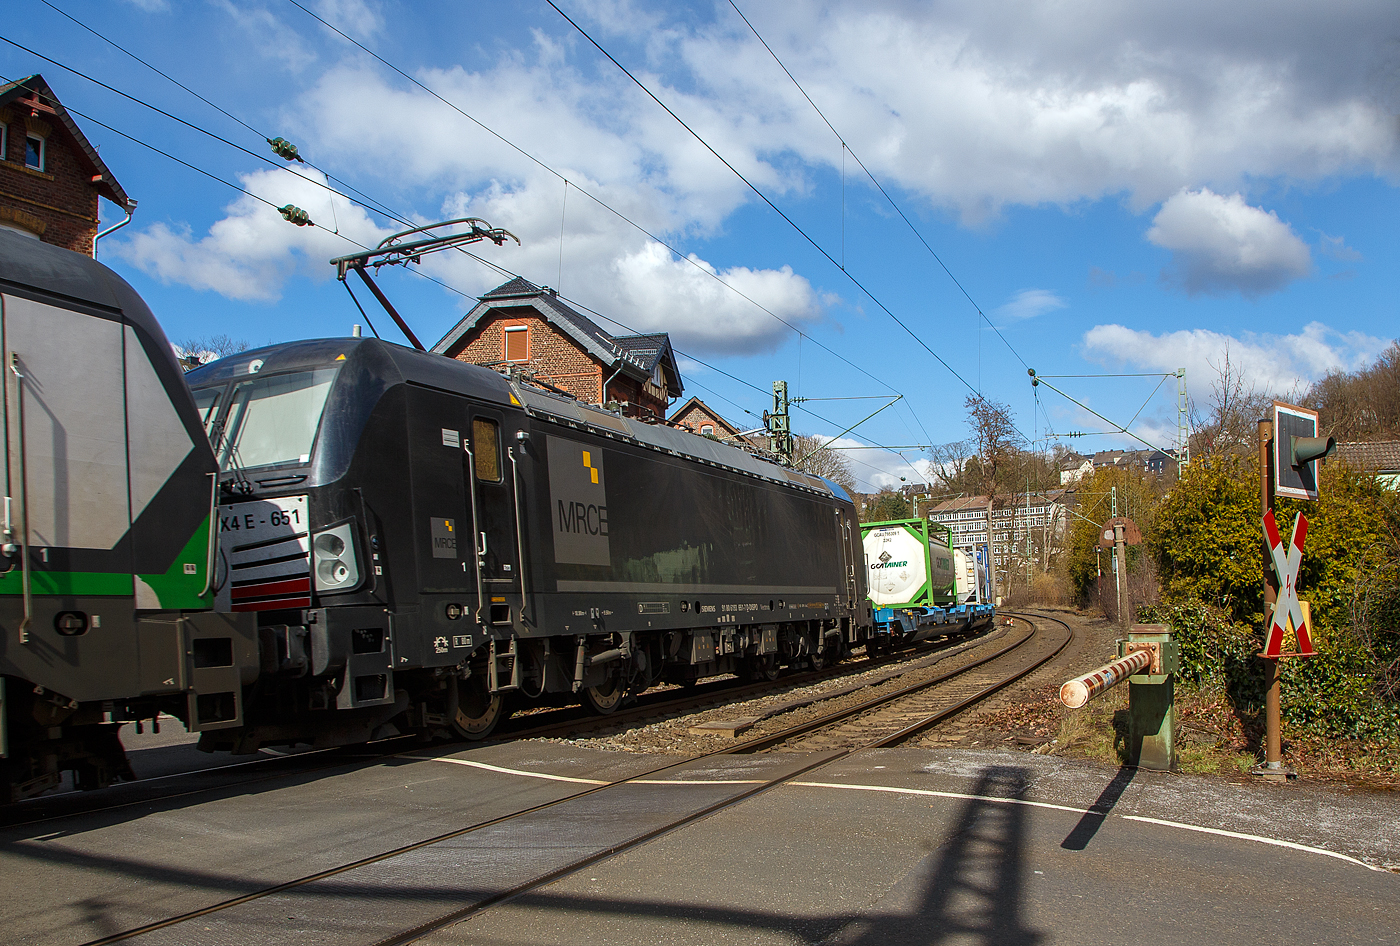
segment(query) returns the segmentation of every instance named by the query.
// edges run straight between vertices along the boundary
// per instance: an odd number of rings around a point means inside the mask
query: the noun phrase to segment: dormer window
[[[652,382],[656,387],[665,389],[663,364],[658,360],[652,372]]]
[[[45,171],[45,148],[46,142],[44,138],[29,134],[26,138],[25,157],[25,166],[40,172]]]
[[[528,326],[511,326],[504,329],[504,360],[508,362],[527,362],[529,358]]]

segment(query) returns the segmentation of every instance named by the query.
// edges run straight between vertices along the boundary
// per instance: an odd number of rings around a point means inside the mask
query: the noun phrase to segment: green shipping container
[[[949,534],[944,527],[919,518],[861,524],[870,600],[875,608],[948,606],[954,603],[956,595],[954,556],[949,544]]]

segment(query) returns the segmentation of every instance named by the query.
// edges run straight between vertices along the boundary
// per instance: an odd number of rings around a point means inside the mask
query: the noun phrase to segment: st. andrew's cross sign
[[[1278,579],[1279,591],[1272,613],[1262,657],[1275,660],[1284,655],[1281,649],[1290,619],[1297,639],[1298,651],[1285,656],[1315,656],[1305,614],[1297,592],[1297,580],[1308,523],[1306,518],[1300,513],[1296,516],[1291,538],[1286,547],[1282,542],[1273,511],[1269,510],[1263,517],[1264,528],[1274,569]]]

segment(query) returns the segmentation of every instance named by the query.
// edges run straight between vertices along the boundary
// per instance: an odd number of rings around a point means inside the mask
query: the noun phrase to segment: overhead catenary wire
[[[766,307],[720,276],[628,216],[610,205],[536,156],[481,121],[421,81],[337,27],[322,16],[296,0],[286,1],[409,82],[450,108],[508,147],[614,216],[672,253],[677,259],[688,263],[758,309],[852,368],[896,393],[902,393],[885,379],[846,357],[805,332],[799,327]],[[916,414],[915,420],[923,427]]]
[[[679,124],[769,207],[776,213],[820,254],[839,270],[867,297],[892,319],[951,374],[976,394],[976,389],[955,369],[876,296],[858,279],[848,271],[822,246],[731,163],[725,158],[647,86],[551,0],[544,0],[605,57],[627,76],[631,81]]]
[[[201,126],[173,114],[153,104],[4,36],[0,36],[0,40],[24,52],[105,89],[125,99],[159,114],[181,125],[206,136],[255,159],[292,175],[301,180],[351,201],[350,197],[328,184],[299,174],[285,162],[276,161],[263,154],[251,150]],[[413,222],[360,192],[355,191],[363,200],[357,201],[371,210],[399,223],[412,226]],[[325,171],[308,162],[301,162],[324,175],[329,183],[331,176]],[[240,121],[243,125],[261,136],[259,132]],[[150,67],[160,75],[166,74]],[[192,92],[203,101],[208,101]],[[138,58],[138,62],[146,63]]]
[[[263,132],[154,65],[62,9],[49,0],[39,0],[46,6],[87,32],[202,102],[230,120],[272,145],[272,139]],[[367,204],[376,205],[377,201],[350,185],[342,179],[338,179],[341,185],[363,199]],[[303,158],[297,158],[302,162],[326,175],[328,180],[334,179],[329,173]],[[386,209],[376,210],[392,219],[398,219],[393,212]],[[70,68],[58,63],[54,63],[62,68]]]
[[[685,357],[706,368],[724,376],[741,385],[751,389],[757,393],[766,397],[771,396],[771,392],[764,389],[755,384],[701,358],[691,353],[673,346],[672,350],[678,355]],[[621,329],[632,334],[641,334],[635,327],[630,325],[589,306],[581,301],[570,297],[560,292],[557,297],[566,303]],[[508,278],[523,278],[509,269],[495,262],[464,249],[464,254],[493,269],[499,274]],[[837,427],[839,423],[797,403],[794,406],[822,422]],[[870,445],[861,449],[889,450],[887,448],[866,438]],[[755,416],[752,411],[741,406],[728,397],[723,398],[727,401],[751,416]],[[896,395],[890,403],[897,403],[904,395]],[[862,464],[878,471],[880,469],[869,464]],[[848,428],[842,435],[849,432],[854,428]],[[858,462],[855,458],[849,458]]]
[[[65,104],[65,110],[140,146],[164,157],[186,168],[243,194],[281,213],[282,209],[271,201],[237,184],[178,157],[133,135],[127,133],[95,117]],[[369,248],[352,238],[311,221],[307,221],[306,225],[322,231],[361,249]],[[476,297],[457,289],[418,270],[413,270],[415,274],[439,286],[466,298],[478,301]],[[0,81],[19,83],[19,81],[0,75]],[[42,94],[39,90],[20,85],[27,90],[37,95]]]
[[[969,292],[898,204],[850,146],[844,137],[834,126],[777,54],[733,0],[728,0],[731,6],[749,29],[842,145],[843,153],[842,182],[843,215],[842,219],[843,263],[844,268],[845,210],[845,174],[844,159],[848,152],[875,186],[978,314],[994,331],[1023,367],[1030,367],[986,314]]]
[[[686,261],[757,308],[839,360],[880,384],[902,396],[903,392],[884,379],[832,349],[756,301],[687,254],[683,254],[675,247],[586,190],[549,165],[471,115],[443,96],[343,31],[297,0],[288,0],[292,5],[402,77],[435,98],[545,171],[576,190],[599,206],[667,249],[679,259]],[[918,414],[911,409],[910,413],[927,439],[932,439]],[[937,359],[945,365],[940,356],[919,339],[913,336]],[[966,381],[949,366],[950,371],[967,385]],[[899,319],[886,309],[892,318]],[[879,300],[870,297],[880,306]]]
[[[94,77],[16,42],[6,39],[5,41],[25,52],[95,84],[115,94],[157,113],[170,120],[219,142],[261,162],[297,175],[298,180],[307,182],[352,202],[357,202],[336,188],[317,180],[298,174],[288,166],[273,160],[264,155],[250,150],[218,134],[160,108]],[[155,73],[198,99],[247,130],[261,137],[265,137],[262,132],[150,63],[126,49],[52,4],[44,0],[45,4],[77,25],[130,57]],[[200,174],[251,197],[272,208],[280,210],[275,204],[241,186],[181,159],[172,154],[125,133],[106,123],[97,120],[75,109],[69,108],[71,112],[136,143],[143,146]],[[892,385],[839,355],[827,346],[807,335],[800,329],[755,302],[740,291],[729,287],[739,295],[767,313],[781,323],[794,330],[800,338],[809,338],[825,350],[885,386],[897,391]],[[373,198],[353,188],[348,188],[364,199],[370,209],[400,223],[406,224],[410,222],[406,217],[392,210]],[[466,293],[423,272],[415,269],[415,274],[467,299],[477,301],[478,297]],[[692,355],[682,353],[693,360],[710,368],[761,393],[767,394],[761,388],[705,362]],[[354,246],[365,248],[362,244],[340,233],[313,222],[314,227],[337,236]],[[377,337],[379,334],[352,291],[351,298]],[[509,271],[473,254],[467,254],[507,275],[513,275]],[[303,162],[326,177],[328,182],[333,176],[309,162]],[[835,426],[834,422],[814,412],[807,410],[814,418]],[[657,240],[681,258],[688,259],[663,241]],[[877,468],[857,460],[853,457],[851,459],[873,469]],[[873,444],[867,449],[884,449],[878,445]],[[582,305],[576,300],[570,300],[577,305]],[[570,182],[564,179],[566,189]],[[647,233],[649,237],[656,239],[653,234]],[[602,203],[588,194],[597,203]],[[601,317],[608,318],[595,311]],[[723,280],[718,281],[728,286]]]

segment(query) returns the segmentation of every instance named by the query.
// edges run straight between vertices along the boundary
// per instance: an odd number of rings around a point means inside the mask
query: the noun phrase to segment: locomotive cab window
[[[474,455],[475,475],[479,481],[496,483],[501,481],[501,471],[499,441],[499,426],[495,421],[482,418],[474,418],[472,425],[472,440]]]
[[[322,368],[269,376],[259,376],[234,387],[220,420],[223,433],[219,458],[221,469],[248,468],[287,464],[304,464],[308,462],[331,385],[337,373],[337,368]]]
[[[224,389],[220,386],[200,389],[193,392],[198,413],[208,435],[212,435],[213,424],[220,395]]]

